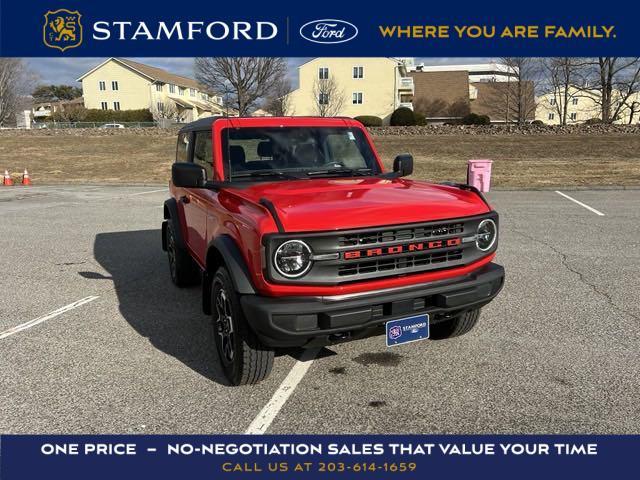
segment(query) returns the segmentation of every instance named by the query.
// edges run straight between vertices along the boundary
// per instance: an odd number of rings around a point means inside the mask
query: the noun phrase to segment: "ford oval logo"
[[[311,21],[303,25],[300,29],[300,35],[305,39],[311,42],[318,43],[331,44],[342,43],[351,40],[357,36],[358,30],[356,26],[346,21],[334,19],[323,19]]]

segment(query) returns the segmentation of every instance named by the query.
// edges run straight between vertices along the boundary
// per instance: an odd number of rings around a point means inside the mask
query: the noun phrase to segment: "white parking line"
[[[162,192],[168,192],[168,189],[164,188],[166,189],[161,189],[149,191],[140,192],[129,194],[127,195],[130,196],[135,196],[148,194]]]
[[[605,216],[605,214],[588,205],[573,198],[568,195],[563,193],[559,191],[554,192],[577,204],[600,216]]]
[[[264,434],[308,370],[320,349],[307,349],[303,354],[290,371],[270,400],[255,418],[245,432],[247,434]]]
[[[24,330],[28,329],[76,308],[92,301],[96,300],[100,296],[89,296],[51,312],[43,316],[16,326],[2,332],[0,332],[0,339],[2,339]]]

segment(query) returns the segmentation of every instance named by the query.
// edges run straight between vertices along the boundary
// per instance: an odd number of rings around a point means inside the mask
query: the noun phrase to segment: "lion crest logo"
[[[68,49],[78,47],[82,42],[82,26],[80,22],[81,14],[77,11],[72,11],[65,9],[60,9],[53,11],[49,11],[44,14],[45,22],[43,28],[43,41],[48,47],[60,49],[63,52]]]

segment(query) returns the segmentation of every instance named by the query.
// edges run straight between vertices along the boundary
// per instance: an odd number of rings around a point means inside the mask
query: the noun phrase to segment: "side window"
[[[212,131],[198,131],[195,135],[193,158],[193,162],[205,168],[208,179],[212,179],[213,175],[212,154]]]
[[[189,136],[189,132],[184,132],[186,133],[181,133],[178,137],[177,147],[176,152],[176,162],[187,162],[188,160]]]

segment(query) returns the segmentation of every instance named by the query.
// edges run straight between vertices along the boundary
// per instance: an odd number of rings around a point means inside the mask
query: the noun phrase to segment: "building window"
[[[112,81],[112,89],[113,91],[117,91],[119,89],[118,86],[118,81]]]
[[[362,66],[354,66],[353,69],[353,78],[356,79],[362,79],[364,76],[364,67]]]
[[[578,98],[573,98],[572,101],[572,105],[578,105]]]
[[[162,102],[157,102],[157,111],[160,112],[164,112],[164,103]]]
[[[113,103],[114,109],[114,110],[119,111],[120,109],[120,102],[116,101]]]
[[[327,67],[320,67],[318,70],[318,78],[321,80],[327,80],[329,77],[329,68]]]
[[[101,91],[105,91],[106,89],[106,82],[104,81],[99,81],[99,90]]]
[[[102,102],[101,103],[101,109],[104,110],[108,110],[108,102],[104,101]]]
[[[320,93],[318,99],[319,104],[322,105],[328,105],[329,103],[329,95],[326,93]]]
[[[554,120],[555,116],[555,114],[553,113],[549,113],[548,116],[548,120]]]
[[[578,113],[574,112],[570,114],[570,120],[574,121],[577,120],[577,114]]]
[[[163,90],[163,84],[157,83],[155,86],[156,91],[158,92],[162,92]]]
[[[352,95],[352,104],[362,104],[363,102],[363,93],[361,92],[354,92]]]
[[[555,106],[556,104],[556,99],[554,98],[553,97],[550,101],[550,105]]]
[[[195,97],[196,95],[196,90],[194,88],[190,88],[190,95],[191,97]]]
[[[171,93],[175,93],[175,85],[171,84],[169,86],[169,92]]]
[[[180,96],[184,96],[184,94],[186,89],[182,87],[179,87],[179,94]]]

